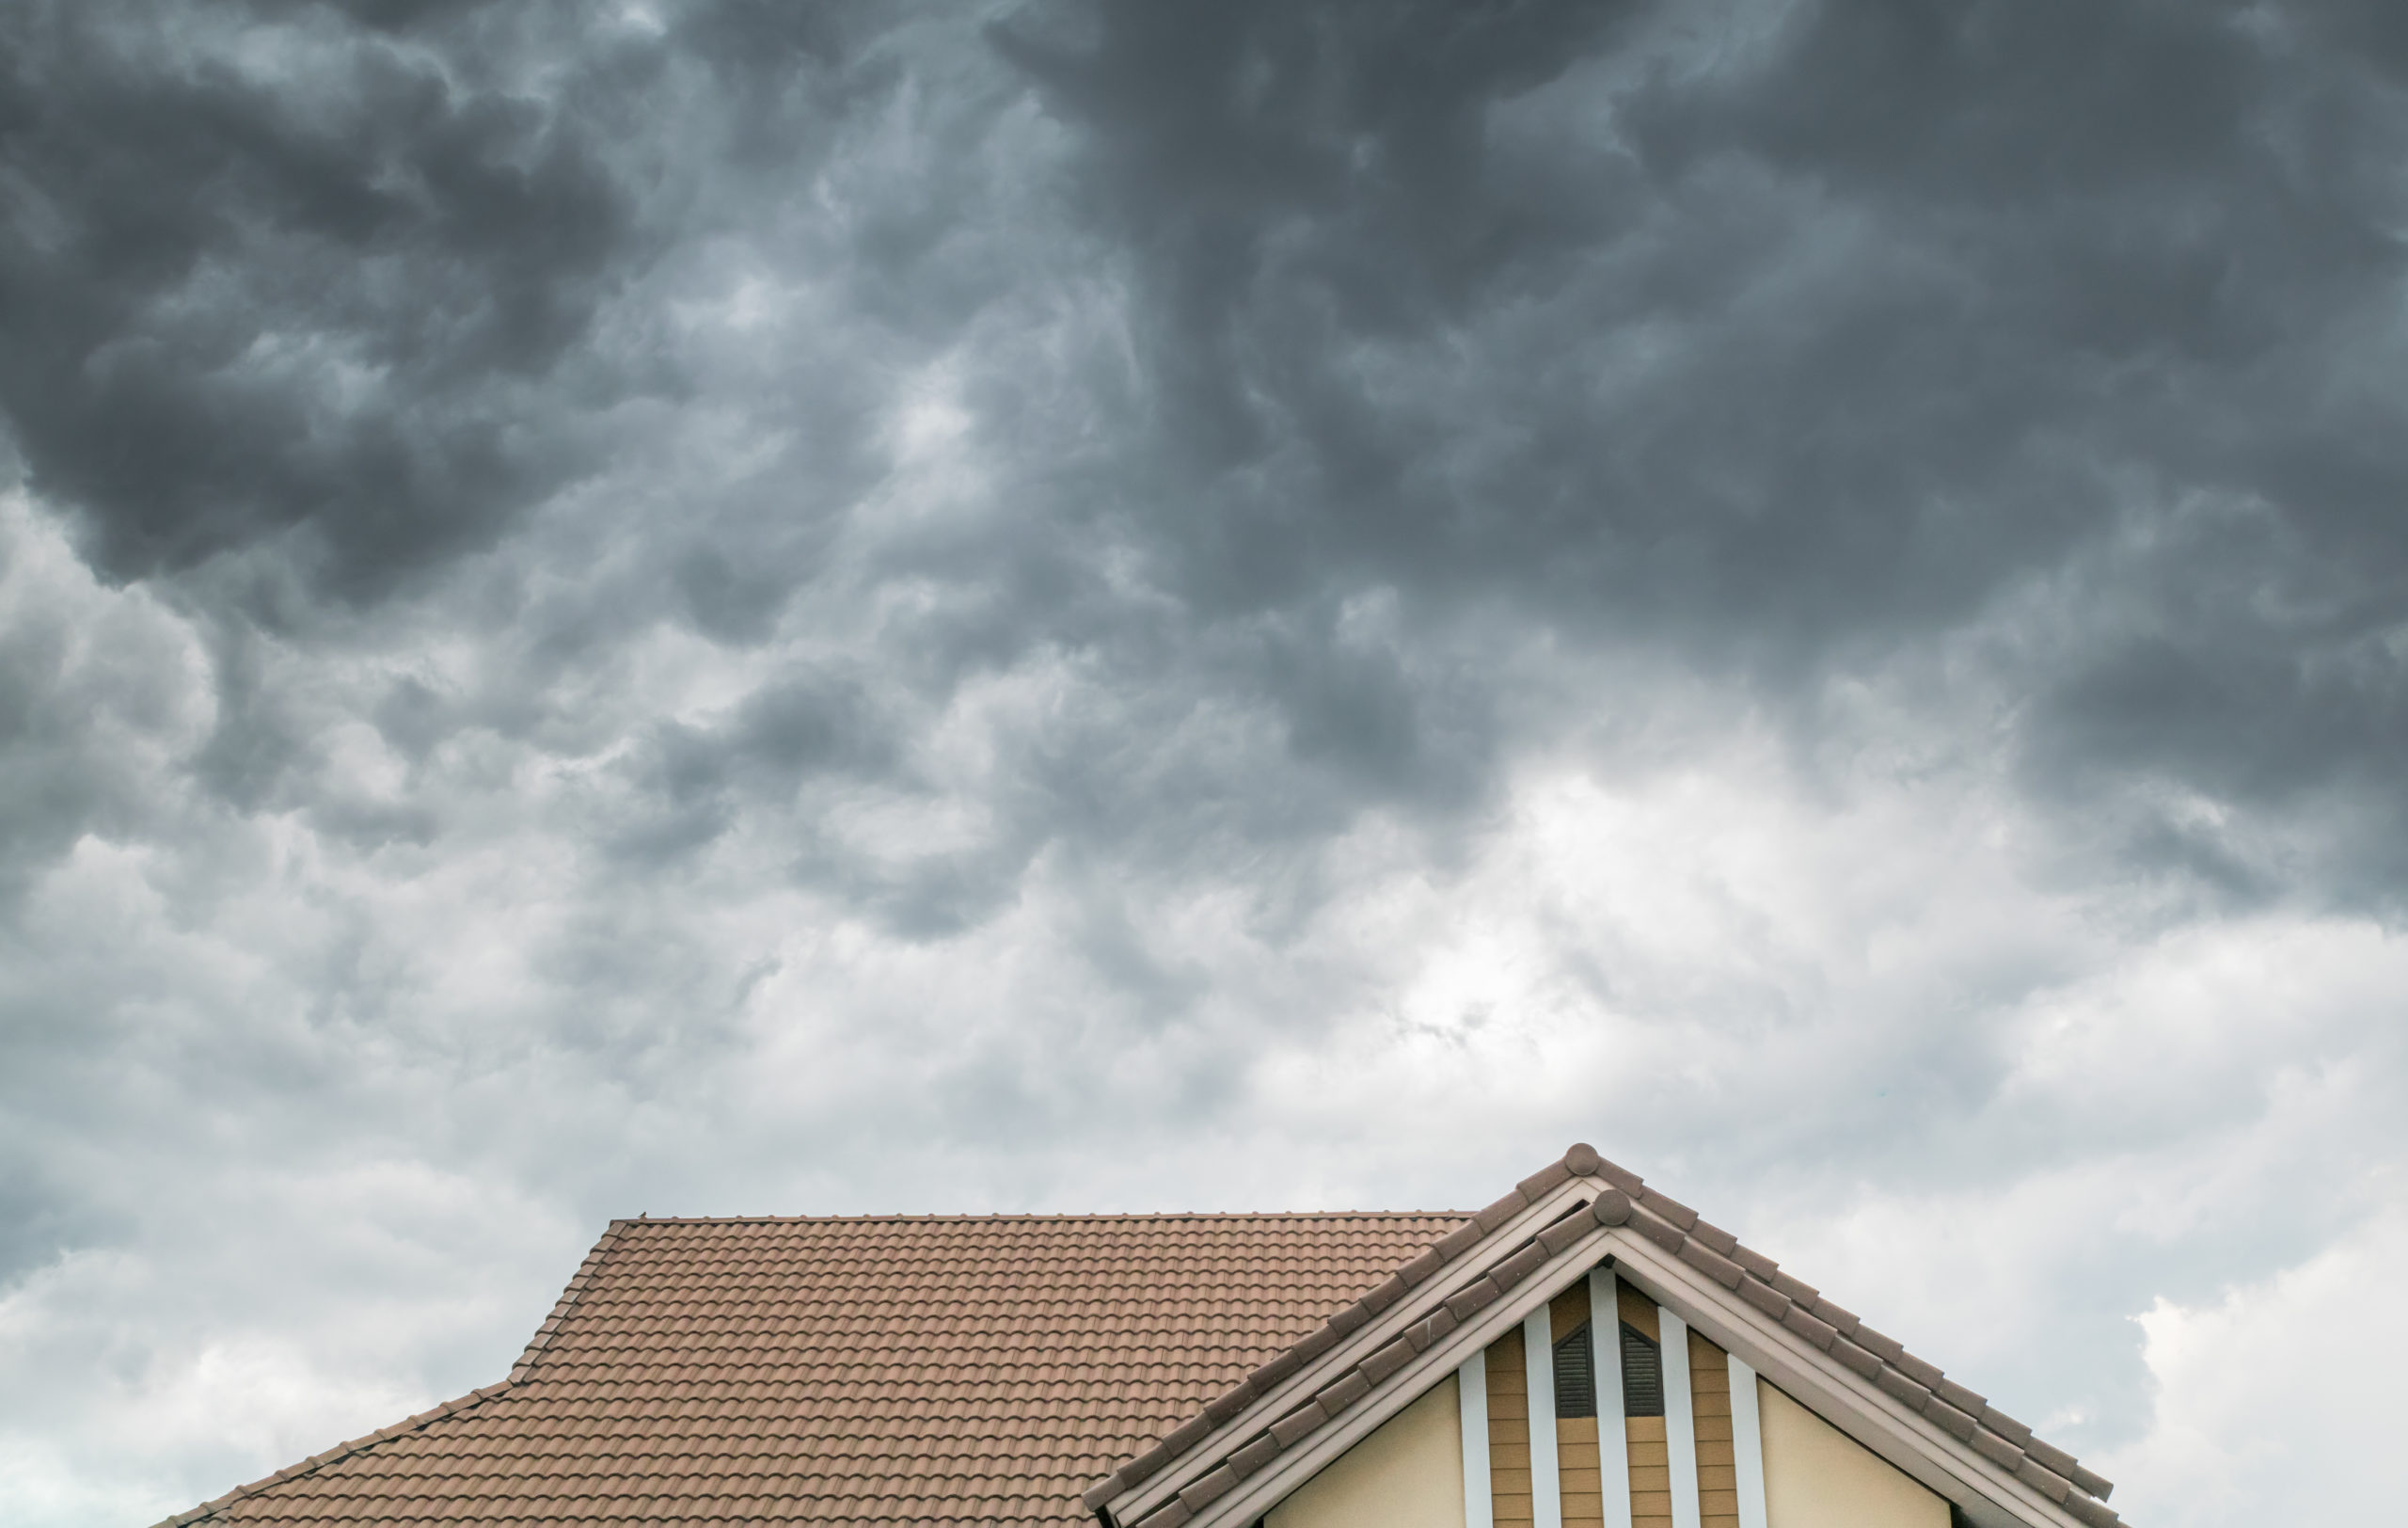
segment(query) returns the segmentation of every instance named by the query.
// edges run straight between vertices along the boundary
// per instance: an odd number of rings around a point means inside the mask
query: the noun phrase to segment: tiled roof
[[[1744,1299],[1766,1317],[1837,1361],[2085,1523],[2112,1528],[2121,1520],[2103,1504],[2114,1486],[1904,1347],[1695,1213],[1581,1144],[1465,1223],[1309,1333],[1198,1409],[1169,1435],[1087,1490],[1083,1501],[1091,1510],[1103,1507],[1199,1449],[1252,1406],[1461,1259],[1484,1257],[1483,1273],[1360,1361],[1328,1375],[1310,1395],[1245,1437],[1222,1437],[1210,1444],[1218,1463],[1135,1519],[1132,1528],[1178,1528],[1280,1456],[1304,1447],[1380,1393],[1385,1381],[1595,1227],[1628,1227]],[[1576,1176],[1597,1181],[1596,1197],[1509,1249],[1489,1245],[1494,1234]]]
[[[612,1222],[506,1380],[232,1491],[166,1524],[767,1522],[1084,1524],[1172,1466],[1193,1477],[1165,1499],[1139,1496],[1132,1528],[1177,1528],[1255,1472],[1346,1425],[1418,1356],[1600,1228],[1650,1242],[1761,1314],[2084,1523],[2114,1528],[2109,1482],[1639,1177],[1580,1145],[1480,1214],[652,1219]],[[1290,1381],[1310,1374],[1313,1392],[1257,1425],[1237,1420]],[[1384,1313],[1411,1323],[1360,1354],[1335,1351]],[[1531,1229],[1551,1195],[1560,1202],[1549,1224]]]
[[[1285,1216],[791,1218],[617,1221],[595,1248],[507,1381],[325,1453],[167,1521],[177,1524],[705,1521],[1090,1524],[1079,1490],[1466,1218],[1462,1214],[1318,1214]]]

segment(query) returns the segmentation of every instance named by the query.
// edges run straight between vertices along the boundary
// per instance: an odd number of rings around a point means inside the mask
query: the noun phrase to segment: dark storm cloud
[[[558,392],[610,390],[618,380],[578,360],[597,308],[639,248],[627,191],[597,151],[594,97],[642,84],[642,57],[590,57],[549,100],[509,76],[527,40],[507,16],[437,6],[369,8],[362,21],[281,7],[40,5],[10,8],[0,109],[12,236],[0,276],[11,318],[0,398],[36,485],[86,516],[95,562],[118,578],[176,568],[289,528],[309,527],[334,589],[372,594],[429,561],[489,541],[512,514],[564,481],[584,458]]]
[[[796,137],[822,117],[843,8],[705,7],[673,36],[594,6],[210,4],[179,8],[43,3],[13,8],[0,25],[0,185],[12,232],[0,253],[9,341],[0,363],[0,408],[37,490],[82,517],[95,564],[118,579],[174,570],[286,532],[309,584],[345,598],[376,597],[411,573],[491,544],[526,508],[608,460],[598,418],[628,395],[681,390],[635,336],[598,336],[599,316],[666,247],[670,219],[690,239],[709,224],[678,164],[687,135],[728,127],[727,163],[809,157]]]
[[[1690,9],[1531,4],[1316,12],[1272,5],[1027,8],[946,54],[918,16],[748,5],[673,7],[651,28],[570,7],[195,8],[27,7],[11,13],[5,103],[10,329],[0,403],[36,489],[82,516],[97,565],[122,579],[287,535],[300,586],[355,599],[484,546],[564,484],[620,472],[650,438],[612,422],[627,397],[725,399],[726,380],[648,338],[657,294],[600,331],[633,282],[713,235],[773,241],[828,144],[917,90],[954,102],[824,250],[855,314],[918,356],[958,342],[1042,271],[1126,271],[1138,374],[1129,396],[1102,364],[1055,378],[1067,419],[1036,421],[1012,372],[979,373],[968,400],[1019,503],[1009,523],[885,550],[872,576],[936,578],[944,610],[893,634],[931,704],[966,673],[1051,642],[1102,654],[1120,679],[1273,704],[1298,783],[1335,768],[1362,800],[1470,803],[1513,719],[1465,701],[1426,634],[1467,611],[1581,644],[1638,640],[1801,696],[1828,674],[1978,619],[2020,581],[2067,575],[2081,641],[2026,656],[2027,779],[2043,796],[2159,778],[2277,811],[2340,794],[2387,818],[2401,808],[2386,774],[2408,540],[2396,372],[2398,40],[2379,13],[2044,5]],[[606,644],[665,609],[723,644],[753,645],[826,569],[833,516],[878,482],[861,358],[803,356],[746,408],[756,425],[796,433],[783,488],[717,487],[643,531],[657,585],[564,641]],[[1071,131],[1060,203],[982,208],[975,144],[1028,88]],[[234,706],[209,768],[241,800],[279,776],[277,725]],[[1186,624],[1169,633],[1097,584],[1087,552],[1123,537]],[[1402,601],[1390,656],[1344,649],[1332,612],[1382,588]],[[1027,801],[1075,821],[1080,791],[1067,776]],[[1116,427],[1101,454],[1075,438],[1099,419]]]
[[[2027,778],[2080,813],[2096,771],[2280,810],[2329,787],[2375,815],[2384,843],[2408,837],[2396,758],[2408,573],[2399,156],[2407,135],[2397,28],[2338,11],[2004,3],[1964,7],[1807,5],[1779,14],[1534,6],[1314,12],[1273,5],[1100,9],[1086,28],[1002,27],[997,43],[1085,133],[1078,207],[1125,252],[1145,294],[1140,332],[1162,431],[1119,492],[1179,587],[1206,607],[1285,604],[1335,585],[1397,585],[1421,606],[1498,601],[1560,630],[1640,638],[1808,693],[1819,676],[1974,620],[2018,585],[2079,566],[2064,641],[2007,678],[2028,702]],[[2167,824],[2135,826],[2135,853]]]

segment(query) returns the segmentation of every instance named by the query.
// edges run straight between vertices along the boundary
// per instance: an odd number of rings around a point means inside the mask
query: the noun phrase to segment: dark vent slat
[[[1592,1417],[1597,1414],[1595,1389],[1589,1324],[1585,1322],[1552,1346],[1556,1416],[1560,1419]]]
[[[1625,1416],[1663,1416],[1664,1410],[1661,1355],[1658,1344],[1627,1324],[1620,1324]]]

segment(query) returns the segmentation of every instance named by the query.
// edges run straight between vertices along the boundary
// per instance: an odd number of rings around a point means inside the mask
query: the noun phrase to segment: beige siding
[[[1451,1375],[1338,1457],[1267,1514],[1268,1528],[1464,1528],[1463,1464],[1458,1392]]]
[[[1577,1281],[1551,1300],[1549,1307],[1551,1341],[1560,1343],[1588,1318],[1590,1312],[1589,1294],[1585,1280]]]
[[[1560,1488],[1563,1528],[1603,1528],[1604,1519],[1598,1419],[1594,1416],[1561,1420],[1557,1423],[1560,1455]]]
[[[1653,1340],[1661,1340],[1657,1309],[1654,1301],[1626,1283],[1617,1281],[1619,1318]]]
[[[1739,1528],[1731,1396],[1726,1353],[1692,1329],[1687,1335],[1702,1528]]]
[[[1769,1383],[1758,1380],[1768,1528],[1950,1528],[1948,1503],[1849,1438]]]
[[[1494,1520],[1498,1528],[1534,1523],[1524,1339],[1518,1325],[1488,1347],[1485,1358],[1489,1426],[1491,1480]]]
[[[1663,1416],[1625,1418],[1626,1442],[1634,1528],[1671,1528],[1672,1520],[1669,1454]]]

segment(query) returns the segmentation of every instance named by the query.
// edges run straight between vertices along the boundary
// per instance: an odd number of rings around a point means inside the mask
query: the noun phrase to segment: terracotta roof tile
[[[220,1498],[170,1522],[210,1524],[757,1522],[1089,1524],[1079,1491],[1282,1352],[1466,1219],[1460,1213],[1327,1215],[641,1220],[613,1222],[503,1384],[474,1393]]]

